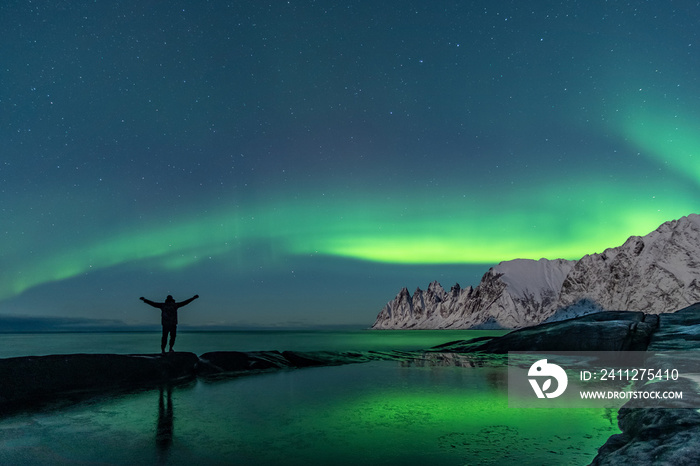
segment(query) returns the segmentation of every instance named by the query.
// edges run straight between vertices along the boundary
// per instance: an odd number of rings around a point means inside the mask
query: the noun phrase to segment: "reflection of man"
[[[175,302],[174,298],[170,295],[168,295],[164,303],[159,303],[154,302],[142,297],[139,299],[152,306],[161,309],[162,336],[161,343],[161,347],[162,353],[165,353],[165,349],[169,333],[170,335],[170,340],[169,351],[173,353],[173,348],[176,336],[176,329],[178,321],[177,314],[177,309],[188,304],[200,296],[196,295],[191,298],[181,302]]]
[[[158,418],[156,434],[156,444],[161,454],[166,454],[172,443],[173,431],[173,413],[172,392],[172,388],[169,384],[167,387],[167,399],[164,395],[164,388],[162,385],[160,388]]]

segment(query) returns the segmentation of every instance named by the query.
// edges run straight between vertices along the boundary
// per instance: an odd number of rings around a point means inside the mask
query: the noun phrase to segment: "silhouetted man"
[[[170,346],[169,351],[173,353],[173,348],[176,336],[176,329],[178,321],[177,314],[177,309],[188,304],[200,296],[196,295],[191,298],[181,302],[175,302],[174,298],[170,295],[168,295],[164,303],[160,303],[154,302],[142,297],[139,299],[152,306],[161,309],[162,336],[161,343],[161,347],[162,353],[165,353],[165,349],[169,333],[170,335]]]

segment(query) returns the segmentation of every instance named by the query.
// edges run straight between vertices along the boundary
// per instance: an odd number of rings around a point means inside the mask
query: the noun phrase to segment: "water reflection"
[[[194,382],[164,386],[34,414],[0,418],[0,464],[47,464],[47,457],[71,459],[71,463],[100,464],[118,457],[120,464],[331,464],[366,464],[370,455],[372,464],[395,465],[418,464],[450,465],[463,464],[590,464],[598,449],[612,434],[619,434],[615,410],[509,409],[506,390],[492,389],[507,373],[507,367],[401,367],[396,361],[377,361],[362,364],[270,373],[207,384]],[[174,433],[174,404],[178,404],[178,432]]]
[[[162,384],[159,389],[158,416],[156,431],[156,444],[161,462],[165,462],[167,459],[168,452],[172,444],[173,434],[173,420],[172,385],[168,384],[164,386]]]
[[[507,393],[508,387],[507,355],[481,354],[477,354],[428,352],[417,358],[404,360],[399,362],[399,366],[403,368],[433,368],[438,371],[435,373],[446,374],[438,368],[451,367],[457,367],[463,369],[486,369],[479,372],[477,378],[486,382],[489,388],[501,393]],[[444,378],[434,382],[440,384],[444,383]],[[472,371],[465,371],[466,374]]]
[[[500,355],[492,355],[456,353],[437,353],[426,353],[419,358],[406,359],[400,362],[401,367],[450,367],[450,366],[467,368],[488,367],[501,367],[507,365],[507,357]]]

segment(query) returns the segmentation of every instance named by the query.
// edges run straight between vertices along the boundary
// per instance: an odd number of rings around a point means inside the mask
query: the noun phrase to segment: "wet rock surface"
[[[162,354],[141,354],[129,355],[107,354],[80,354],[36,356],[0,359],[0,415],[20,409],[39,407],[51,401],[65,399],[79,399],[95,395],[183,382],[200,377],[228,377],[277,370],[359,363],[375,360],[389,360],[406,361],[420,356],[422,352],[413,353],[396,351],[374,352],[341,352],[319,351],[314,352],[278,351],[242,352],[223,351],[206,353],[199,357],[193,353],[181,352]]]
[[[591,464],[595,466],[602,466],[626,464],[656,464],[681,466],[700,464],[700,414],[695,409],[621,408],[618,414],[618,424],[623,433],[611,436],[605,444],[599,449],[598,454]]]
[[[205,377],[222,375],[226,376],[247,373],[283,369],[291,369],[361,363],[377,360],[409,360],[419,357],[424,352],[411,352],[391,351],[343,352],[321,351],[308,352],[292,351],[272,351],[250,352],[221,351],[202,354],[196,366],[196,375]]]
[[[659,315],[660,321],[660,329],[652,336],[649,349],[659,351],[691,351],[700,349],[700,303],[699,303],[673,313]]]
[[[700,464],[700,414],[696,408],[635,408],[635,401],[629,401],[618,412],[618,424],[622,433],[610,437],[606,443],[599,449],[598,454],[591,464],[595,466],[627,464],[658,464],[679,466]],[[648,347],[648,352],[667,351],[674,351],[674,357],[671,365],[680,370],[681,374],[697,373],[700,366],[700,303],[673,313],[659,315],[660,321],[659,329],[653,334]],[[664,390],[683,391],[683,402],[700,407],[700,387],[695,379],[682,377],[678,380],[659,382],[643,386],[640,390]]]
[[[462,352],[478,352],[498,354],[504,354],[510,351],[645,351],[650,342],[652,336],[659,326],[659,317],[638,312],[611,311],[592,314],[568,320],[549,323],[513,331],[500,337],[488,337],[466,341],[460,341],[438,346],[431,350]]]
[[[175,382],[190,379],[195,376],[194,367],[198,359],[196,355],[189,353],[170,353],[163,355],[72,354],[0,359],[0,412],[21,407],[28,406],[63,397],[76,397],[90,393],[131,389],[166,382]]]

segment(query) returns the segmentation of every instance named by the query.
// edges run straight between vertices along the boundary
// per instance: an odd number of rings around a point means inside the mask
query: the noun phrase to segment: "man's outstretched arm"
[[[154,307],[160,308],[160,307],[159,303],[154,302],[147,299],[143,297],[140,297],[140,301],[141,300],[147,304],[148,304]]]
[[[178,307],[180,307],[184,306],[188,304],[199,297],[199,295],[194,295],[193,297],[181,302],[177,303]]]

